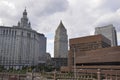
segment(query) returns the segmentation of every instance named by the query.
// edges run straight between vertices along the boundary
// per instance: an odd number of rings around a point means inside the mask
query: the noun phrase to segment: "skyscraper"
[[[117,46],[117,36],[115,28],[112,24],[109,25],[101,27],[96,27],[95,30],[95,35],[100,34],[104,35],[104,36],[110,40],[111,40],[111,46]]]
[[[68,40],[67,31],[64,26],[62,22],[63,21],[61,21],[57,29],[56,30],[55,34],[54,47],[54,57],[57,58],[66,58],[67,57],[68,49]]]

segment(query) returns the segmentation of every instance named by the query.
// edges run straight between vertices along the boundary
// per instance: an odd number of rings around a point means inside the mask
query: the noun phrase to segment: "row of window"
[[[101,47],[101,43],[99,42],[92,42],[90,43],[84,43],[74,44],[70,46],[71,49],[75,49],[74,48],[78,50],[83,51],[93,50]]]
[[[5,30],[1,30],[1,34],[5,35],[9,35],[16,36],[17,35],[17,31],[15,30],[10,30],[12,29],[7,30],[3,29]],[[32,37],[31,34],[32,33],[27,32],[27,37],[30,37],[28,38]],[[24,36],[24,32],[22,30],[21,35],[22,36]],[[33,37],[36,38],[36,37],[35,33]]]
[[[2,33],[4,35],[16,35],[16,31],[12,30],[3,30]]]
[[[102,41],[103,42],[99,41],[98,42],[84,43],[74,44],[70,45],[70,49],[74,51],[74,47],[76,52],[77,50],[80,51],[85,51],[94,50],[100,48],[110,47],[110,44],[108,44]]]

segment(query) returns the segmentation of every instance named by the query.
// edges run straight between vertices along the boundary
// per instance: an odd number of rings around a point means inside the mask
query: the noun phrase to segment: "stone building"
[[[111,46],[117,46],[117,36],[115,28],[112,24],[110,25],[109,25],[101,27],[97,27],[96,26],[95,31],[96,36],[98,34],[102,34],[103,35],[110,40],[111,40]]]
[[[4,26],[0,26],[0,65],[4,65],[6,67],[15,67],[26,66],[37,65],[39,61],[39,57],[40,57],[44,54],[46,53],[46,37],[42,34],[37,32],[31,28],[31,25],[27,17],[27,15],[26,8],[23,13],[23,16],[20,21],[19,21],[17,26],[10,27]]]
[[[63,21],[61,21],[57,29],[56,30],[55,34],[54,47],[54,57],[57,58],[66,58],[68,54],[68,40],[67,31],[64,26],[62,22]]]

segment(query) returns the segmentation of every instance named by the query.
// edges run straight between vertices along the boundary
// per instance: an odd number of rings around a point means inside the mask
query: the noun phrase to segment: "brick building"
[[[94,36],[89,36],[78,38],[70,39],[69,42],[70,46],[70,50],[68,56],[68,68],[70,71],[73,67],[74,61],[75,63],[75,65],[78,66],[96,66],[100,65],[102,66],[111,65],[113,66],[120,65],[119,61],[120,63],[119,55],[120,57],[120,46],[112,47],[111,46],[111,41],[102,35],[92,35]]]
[[[99,35],[90,36],[77,38],[70,39],[69,43],[70,45],[70,51],[73,51],[74,49],[78,51],[87,51],[94,50],[100,48],[110,47],[111,45],[111,41],[102,35],[99,34]]]

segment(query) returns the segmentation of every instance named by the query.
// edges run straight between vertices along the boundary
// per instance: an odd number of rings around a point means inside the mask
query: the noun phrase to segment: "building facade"
[[[99,35],[95,35],[82,37],[70,39],[69,42],[70,46],[70,50],[68,56],[68,67],[71,71],[71,67],[72,68],[74,64],[79,66],[89,63],[85,60],[87,59],[89,62],[89,59],[92,60],[90,59],[94,60],[94,58],[92,58],[92,56],[89,58],[85,58],[86,56],[90,57],[89,56],[92,55],[92,51],[97,51],[95,50],[106,48],[110,48],[111,46],[111,41],[102,35],[100,33]],[[102,55],[102,51],[101,53],[95,53],[95,55]],[[86,52],[88,52],[91,51],[91,54],[90,52],[88,56],[87,54]],[[81,61],[86,61],[84,64],[80,61],[83,60]],[[99,56],[95,57],[98,58],[99,58]],[[91,62],[92,64],[92,61]],[[79,63],[81,64],[78,64]]]
[[[69,65],[66,63],[68,63],[68,59],[66,58],[52,58],[51,60],[51,64],[54,68],[59,70],[60,68],[60,67]]]
[[[95,35],[83,37],[70,39],[69,42],[70,46],[70,50],[74,51],[74,49],[77,51],[86,51],[95,50],[101,48],[110,47],[111,45],[111,41],[102,35],[100,33],[99,35]]]
[[[86,66],[100,66],[98,65],[107,66],[120,66],[120,57],[119,59],[120,53],[120,46],[114,46],[116,47],[111,47],[98,49],[96,50],[88,51],[82,52],[86,55],[82,56],[79,56],[79,54],[77,54],[76,59],[76,65],[79,66],[83,65]]]
[[[22,16],[21,21],[19,21],[17,26],[9,27],[4,26],[0,26],[0,64],[5,66],[8,67],[15,67],[26,66],[37,65],[39,63],[39,59],[42,55],[46,53],[46,36],[45,38],[44,34],[39,33],[33,30],[32,30],[30,22],[28,21],[26,9],[25,9],[23,13],[23,18]]]
[[[115,28],[113,25],[109,25],[101,27],[97,27],[96,26],[95,31],[96,36],[98,34],[102,34],[103,35],[110,40],[111,40],[111,46],[117,46],[117,36]]]
[[[54,57],[57,58],[66,58],[68,54],[68,40],[67,31],[64,26],[62,22],[63,21],[61,21],[55,33],[54,47]]]

